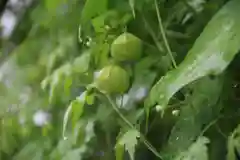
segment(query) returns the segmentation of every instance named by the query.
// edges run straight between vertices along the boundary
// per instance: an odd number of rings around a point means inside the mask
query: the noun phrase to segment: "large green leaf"
[[[206,145],[211,141],[205,137],[200,137],[196,142],[191,145],[187,151],[182,153],[181,155],[174,159],[175,160],[206,160],[210,159],[208,157],[208,149]]]
[[[149,97],[146,103],[147,106],[152,106],[158,104],[159,107],[165,108],[169,102],[170,98],[179,90],[184,86],[202,77],[210,74],[217,75],[224,71],[229,64],[237,53],[240,47],[240,24],[239,17],[240,1],[236,0],[231,0],[219,11],[214,16],[206,26],[202,33],[196,41],[192,48],[182,63],[175,69],[169,72],[157,82],[155,86],[152,89]]]
[[[164,155],[165,153],[167,157],[173,157],[186,150],[201,133],[204,125],[208,124],[216,118],[222,108],[222,105],[217,104],[221,94],[223,86],[223,77],[219,78],[211,79],[209,77],[205,77],[197,82],[194,86],[193,91],[193,95],[186,100],[188,104],[181,107],[180,115],[175,125],[172,130],[168,140],[168,144],[165,147]],[[211,90],[208,89],[211,88]]]
[[[84,23],[90,20],[95,16],[99,15],[103,13],[107,10],[108,0],[86,0],[84,7],[82,11],[82,13],[81,18],[83,23]]]

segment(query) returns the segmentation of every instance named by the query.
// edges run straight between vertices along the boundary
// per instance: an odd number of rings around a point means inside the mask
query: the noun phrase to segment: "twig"
[[[219,117],[215,119],[208,124],[202,131],[199,136],[200,137],[201,135],[202,137],[204,133],[212,126],[218,121],[220,117]]]
[[[164,44],[171,59],[174,67],[177,68],[177,66],[176,62],[174,58],[168,42],[166,36],[166,32],[165,34],[164,28],[162,23],[162,19],[161,18],[159,9],[157,4],[157,0],[154,0],[155,4],[156,11],[159,25],[160,32],[161,32]]]
[[[164,50],[161,44],[161,42],[160,44],[153,30],[146,19],[145,18],[143,14],[143,21],[145,25],[147,30],[151,36],[156,45],[157,48],[160,53],[162,53]]]
[[[199,136],[199,137],[203,135],[211,126],[215,125],[218,121],[219,120],[223,118],[227,119],[225,118],[229,119],[227,118],[232,118],[236,116],[240,116],[239,115],[238,111],[236,114],[227,116],[221,115],[220,115],[215,119],[213,120],[204,128]],[[219,127],[218,125],[217,127]]]
[[[140,134],[140,138],[149,150],[157,157],[161,159],[163,159],[162,157],[157,151],[145,137],[145,136],[136,129],[131,122],[128,121],[126,117],[122,114],[118,108],[118,106],[116,104],[109,95],[106,95],[106,96],[108,100],[112,106],[113,108],[122,120],[131,128],[138,131]]]

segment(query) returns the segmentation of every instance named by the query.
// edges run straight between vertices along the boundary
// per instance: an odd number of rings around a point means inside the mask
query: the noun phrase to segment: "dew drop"
[[[178,110],[173,110],[172,113],[172,115],[177,116],[179,116],[180,111]]]
[[[160,105],[156,105],[155,107],[157,112],[159,112],[163,110],[163,106]]]

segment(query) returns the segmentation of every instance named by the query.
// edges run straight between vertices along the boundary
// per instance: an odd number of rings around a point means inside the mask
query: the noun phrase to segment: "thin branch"
[[[163,159],[162,157],[158,152],[145,137],[141,132],[136,129],[130,121],[128,121],[126,117],[122,114],[118,108],[118,106],[116,104],[109,95],[106,95],[107,98],[109,102],[112,106],[113,108],[122,120],[131,128],[138,131],[140,134],[140,138],[149,150],[157,157],[161,159]]]
[[[162,53],[164,50],[161,44],[158,40],[156,35],[148,22],[144,16],[143,17],[143,21],[145,25],[147,30],[151,36],[156,45],[157,48],[160,53]]]
[[[164,44],[171,59],[174,67],[177,68],[177,66],[176,62],[174,58],[168,42],[166,37],[166,33],[165,33],[161,17],[159,9],[157,4],[157,0],[154,0],[155,4],[156,11],[159,25],[160,32],[161,32]]]

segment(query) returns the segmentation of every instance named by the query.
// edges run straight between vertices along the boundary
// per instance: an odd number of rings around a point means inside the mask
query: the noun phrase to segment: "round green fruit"
[[[139,38],[134,35],[130,33],[123,33],[114,40],[111,46],[111,55],[115,60],[120,61],[133,61],[138,59],[141,58],[142,54],[142,49],[143,47],[142,42]]]
[[[122,68],[116,65],[110,65],[105,67],[100,71],[100,72],[95,82],[96,86],[101,92],[109,94],[115,93],[123,93],[129,88],[129,84],[130,78],[127,72]]]

